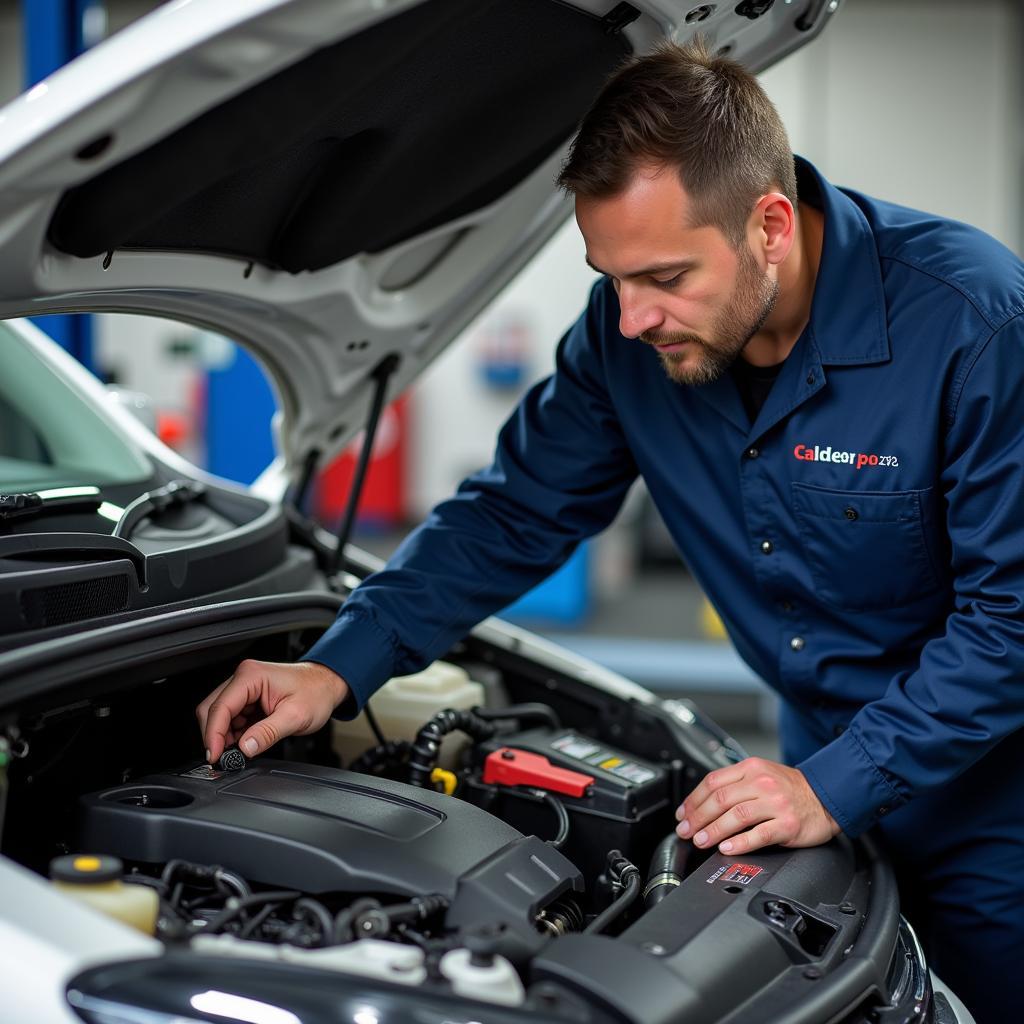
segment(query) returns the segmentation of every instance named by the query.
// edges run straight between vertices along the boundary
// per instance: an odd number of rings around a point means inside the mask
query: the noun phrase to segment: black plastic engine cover
[[[504,924],[522,937],[537,935],[533,922],[538,912],[566,891],[583,888],[579,872],[561,853],[535,837],[526,837],[494,816],[464,801],[399,783],[337,769],[261,759],[240,772],[221,772],[203,764],[173,773],[149,776],[118,787],[82,796],[79,848],[113,854],[125,860],[161,865],[173,859],[225,866],[253,882],[315,894],[338,892],[384,894],[402,898],[437,893],[450,900],[449,921],[461,927]]]

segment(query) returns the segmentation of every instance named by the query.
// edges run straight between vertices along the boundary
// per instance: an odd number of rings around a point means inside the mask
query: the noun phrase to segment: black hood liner
[[[599,19],[549,0],[431,0],[335,45],[323,49],[208,112],[170,136],[65,194],[48,229],[51,243],[60,250],[85,259],[119,248],[205,252],[231,256],[295,273],[326,267],[357,253],[379,251],[491,203],[524,178],[568,138],[608,74],[630,51],[627,41]]]

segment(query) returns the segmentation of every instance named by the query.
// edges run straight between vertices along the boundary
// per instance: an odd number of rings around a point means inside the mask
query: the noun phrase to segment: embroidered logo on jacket
[[[899,466],[898,458],[893,455],[879,455],[871,453],[863,453],[834,449],[830,446],[822,447],[815,445],[813,447],[798,443],[793,450],[794,457],[801,461],[828,462],[834,463],[851,464],[858,470],[865,466],[894,468]]]

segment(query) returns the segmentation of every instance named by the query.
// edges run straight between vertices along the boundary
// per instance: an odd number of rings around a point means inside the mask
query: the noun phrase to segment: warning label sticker
[[[643,784],[657,777],[657,773],[649,768],[614,754],[605,748],[575,734],[568,734],[552,741],[551,747],[567,756],[581,761],[591,766],[605,770],[633,784]]]
[[[638,784],[644,783],[656,777],[655,772],[634,762],[625,762],[611,769],[613,773],[631,782]]]
[[[214,768],[208,764],[203,764],[195,768],[181,773],[179,777],[200,779],[208,781],[215,781],[223,776],[225,772]]]
[[[559,750],[567,756],[583,760],[597,753],[603,757],[604,753],[598,745],[572,734],[568,734],[555,740],[551,744],[552,748]]]
[[[727,882],[747,885],[755,878],[765,870],[761,866],[736,862],[732,864],[719,867],[712,875],[706,879],[707,884],[712,884],[722,878]]]

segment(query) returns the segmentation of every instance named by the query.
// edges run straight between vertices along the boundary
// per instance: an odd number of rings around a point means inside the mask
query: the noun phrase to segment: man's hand
[[[696,846],[704,849],[717,843],[722,854],[745,854],[772,844],[790,847],[806,847],[822,844],[837,834],[841,829],[823,806],[801,772],[797,769],[760,758],[749,758],[734,765],[710,772],[691,793],[676,812],[678,835],[685,839],[692,838]]]
[[[214,764],[227,746],[237,742],[243,754],[251,758],[289,735],[308,735],[317,731],[326,723],[334,709],[348,695],[348,686],[340,676],[324,666],[313,662],[290,664],[246,660],[241,662],[233,675],[210,694],[197,708],[196,712],[206,748],[207,761]]]

